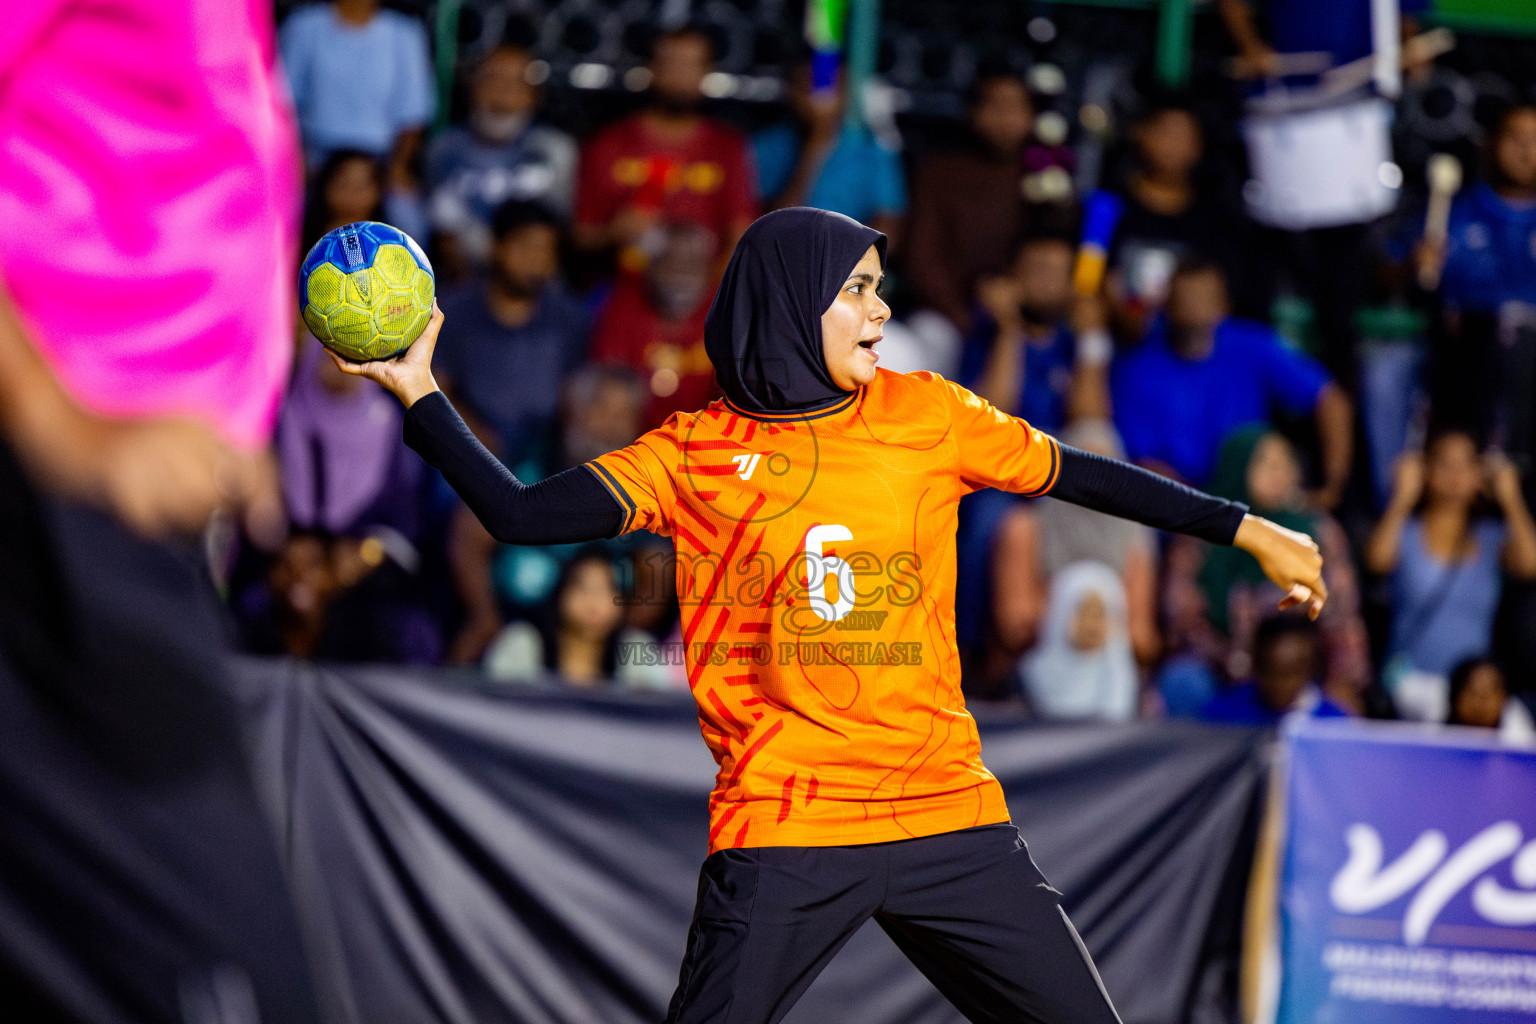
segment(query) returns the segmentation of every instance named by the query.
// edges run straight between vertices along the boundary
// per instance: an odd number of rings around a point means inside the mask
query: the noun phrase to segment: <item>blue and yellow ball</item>
[[[434,275],[427,257],[409,236],[390,225],[367,221],[344,225],[325,234],[307,254],[299,273],[299,301],[302,318],[317,339],[344,358],[359,362],[389,358],[408,348],[427,326],[434,297]]]

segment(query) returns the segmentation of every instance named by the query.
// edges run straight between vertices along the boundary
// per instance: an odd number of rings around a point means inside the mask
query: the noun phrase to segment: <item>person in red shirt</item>
[[[621,364],[637,370],[651,392],[645,418],[646,430],[659,426],[674,412],[700,408],[717,395],[712,368],[704,343],[705,318],[714,294],[715,235],[699,224],[679,223],[665,226],[661,248],[642,274],[621,272],[595,326],[591,354],[592,362]]]
[[[660,35],[649,66],[651,77],[649,104],[641,111],[606,128],[589,141],[581,154],[574,218],[574,242],[585,253],[615,256],[620,269],[640,273],[654,253],[662,224],[686,220],[707,227],[715,236],[717,252],[730,252],[757,212],[755,180],[745,138],[733,128],[701,113],[703,82],[713,63],[712,42],[701,30],[685,26]]]
[[[1059,498],[1248,550],[1295,603],[1319,613],[1326,597],[1316,545],[1306,537],[1139,468],[1070,448],[932,372],[900,374],[879,368],[877,346],[890,311],[879,295],[886,236],[837,213],[790,207],[752,224],[732,255],[706,323],[706,346],[725,396],[695,413],[678,413],[634,443],[526,488],[477,443],[431,380],[430,361],[441,314],[402,359],[342,367],[383,383],[406,404],[406,442],[439,468],[494,535],[521,543],[562,543],[645,529],[674,538],[688,675],[703,735],[719,766],[698,903],[668,1024],[777,1023],[853,933],[872,917],[969,1020],[1118,1024],[1118,1017],[1085,949],[1010,819],[1000,783],[982,764],[979,734],[962,698],[954,614],[956,512],[961,496],[987,486]]]

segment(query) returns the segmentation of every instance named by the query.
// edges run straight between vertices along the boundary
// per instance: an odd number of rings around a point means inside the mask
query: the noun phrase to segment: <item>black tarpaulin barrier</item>
[[[707,795],[715,773],[687,696],[555,691],[494,686],[473,675],[241,661],[235,682],[252,744],[258,787],[276,822],[325,1010],[337,1024],[624,1024],[661,1021],[677,977],[701,862],[707,851]],[[1126,1024],[1227,1021],[1241,906],[1267,753],[1262,731],[1172,723],[1049,726],[980,714],[985,761],[1005,787],[1014,819],[1087,943]],[[962,1019],[871,923],[852,940],[786,1019],[791,1024],[948,1024]]]

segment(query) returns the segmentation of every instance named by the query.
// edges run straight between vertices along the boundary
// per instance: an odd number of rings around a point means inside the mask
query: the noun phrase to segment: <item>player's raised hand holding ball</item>
[[[429,260],[411,238],[388,224],[359,221],[330,231],[313,246],[299,271],[300,309],[310,331],[323,343],[343,372],[373,379],[397,395],[406,406],[438,388],[430,373],[430,359],[442,318],[435,302],[435,280]]]
[[[342,372],[372,379],[397,396],[407,409],[421,398],[439,389],[431,371],[431,359],[444,317],[434,301],[426,326],[410,347],[393,358],[360,362],[344,359],[331,349],[330,354]]]

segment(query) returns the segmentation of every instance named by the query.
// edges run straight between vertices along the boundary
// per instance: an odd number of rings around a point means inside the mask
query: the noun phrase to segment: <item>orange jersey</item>
[[[1001,787],[981,762],[978,732],[961,695],[954,617],[957,509],[961,497],[987,485],[1026,494],[1044,494],[1055,482],[1060,455],[1053,439],[933,373],[899,374],[880,369],[874,381],[831,409],[809,414],[744,414],[722,399],[695,413],[679,413],[629,446],[588,463],[625,509],[624,531],[645,529],[674,538],[686,664],[705,739],[719,766],[711,801],[710,848],[846,845],[904,839],[1008,820]]]

